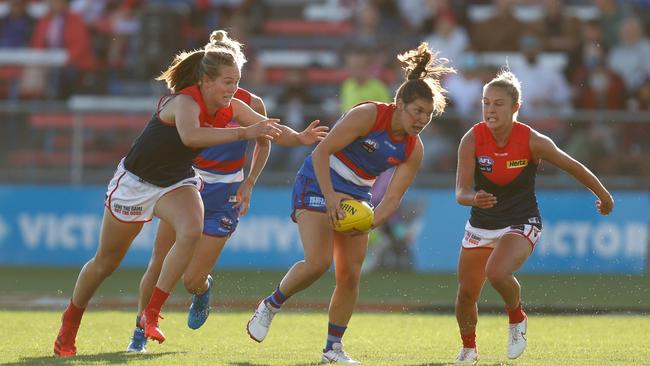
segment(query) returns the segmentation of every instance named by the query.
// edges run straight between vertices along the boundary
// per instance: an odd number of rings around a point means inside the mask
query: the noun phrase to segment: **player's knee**
[[[318,278],[328,271],[331,265],[331,261],[323,259],[311,261],[306,261],[307,272],[310,277],[314,277]]]
[[[197,226],[192,226],[184,227],[178,230],[176,236],[176,244],[187,245],[194,245],[198,242],[201,237],[203,228],[202,225]]]
[[[206,283],[206,278],[197,276],[183,276],[183,282],[184,286],[189,293],[196,294],[201,293]]]
[[[479,298],[480,292],[473,291],[460,287],[457,293],[457,303],[460,305],[471,305],[477,303]]]
[[[488,280],[491,284],[497,284],[501,282],[509,276],[508,272],[498,268],[492,268],[488,267],[487,269],[486,267],[486,276]]]
[[[120,260],[113,258],[99,258],[95,257],[97,258],[93,258],[93,268],[96,275],[102,278],[105,278],[111,275],[119,266]]]
[[[341,288],[350,291],[357,291],[359,286],[360,276],[360,272],[347,271],[342,273],[337,273],[336,278],[336,284],[337,288]]]

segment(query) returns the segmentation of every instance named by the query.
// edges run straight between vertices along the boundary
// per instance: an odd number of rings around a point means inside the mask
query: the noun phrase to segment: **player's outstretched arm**
[[[606,215],[612,211],[614,203],[613,197],[600,181],[589,169],[562,150],[548,137],[532,129],[530,145],[535,160],[542,159],[548,161],[573,176],[586,187],[592,191],[597,196],[596,207],[601,214]]]
[[[297,132],[291,128],[285,125],[279,125],[282,132],[274,141],[282,146],[289,147],[293,147],[303,145],[310,145],[323,140],[327,135],[329,127],[325,126],[319,126],[320,120],[314,120],[301,132]]]

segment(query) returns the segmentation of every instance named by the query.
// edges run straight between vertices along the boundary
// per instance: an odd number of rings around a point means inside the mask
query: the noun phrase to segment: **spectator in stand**
[[[8,13],[0,18],[0,47],[5,48],[28,47],[32,34],[35,22],[35,20],[27,11],[27,0],[10,0]]]
[[[355,14],[355,30],[352,36],[352,44],[356,47],[375,50],[382,50],[382,54],[376,55],[378,64],[383,65],[392,60],[383,55],[392,54],[395,48],[396,40],[399,34],[396,34],[394,25],[385,21],[382,17],[381,9],[373,2],[366,2],[358,7]]]
[[[391,97],[387,85],[373,74],[376,67],[382,65],[376,65],[373,69],[373,62],[377,59],[371,50],[363,48],[357,48],[348,53],[346,57],[346,67],[349,74],[347,78],[343,81],[340,92],[340,111],[344,112],[361,102],[370,100],[387,103],[391,101]]]
[[[606,65],[605,58],[603,49],[596,44],[587,44],[584,49],[584,53],[583,57],[584,63],[576,72],[573,79],[574,103],[575,107],[582,109],[604,109],[617,110],[625,108],[626,101],[625,96],[626,91],[624,82],[618,74]]]
[[[65,66],[56,70],[52,70],[50,84],[55,89],[48,92],[48,96],[58,98],[66,98],[76,91],[87,89],[92,83],[92,74],[97,68],[97,61],[92,51],[89,32],[80,16],[69,11],[69,0],[48,0],[49,9],[48,13],[38,20],[32,40],[32,47],[43,49],[65,49],[68,54],[68,60]]]
[[[450,10],[446,10],[438,14],[435,20],[435,27],[434,32],[426,36],[425,40],[433,50],[438,50],[439,56],[449,59],[451,65],[457,67],[462,61],[463,53],[468,47],[470,43],[468,35],[464,28],[458,24],[455,14]]]
[[[609,110],[619,110],[625,108],[625,84],[622,78],[614,71],[606,65],[605,52],[599,40],[601,25],[595,22],[586,24],[586,30],[583,34],[583,42],[581,58],[583,63],[577,69],[573,76],[573,83],[574,107],[581,109],[594,110],[598,109]],[[613,169],[620,165],[612,164],[615,154],[618,149],[617,143],[616,130],[612,125],[596,121],[580,123],[571,129],[571,133],[566,139],[566,149],[567,153],[588,165],[601,174],[614,173]]]
[[[140,27],[140,23],[136,13],[140,5],[139,0],[124,0],[113,10],[109,16],[111,33],[110,31],[111,41],[108,45],[107,56],[107,62],[110,68],[117,70],[122,70],[131,69],[134,65],[136,61],[137,33]]]
[[[495,51],[500,52],[517,51],[520,36],[525,30],[524,24],[517,19],[514,15],[514,0],[493,0],[494,15],[483,21],[474,24],[471,30],[472,48],[480,52],[488,52]]]
[[[611,0],[594,0],[594,3],[598,9],[599,14],[598,21],[602,28],[604,45],[606,49],[610,49],[618,42],[620,25],[623,20],[627,15],[629,11],[626,5],[623,1]]]
[[[646,77],[650,76],[650,40],[644,36],[642,25],[639,19],[634,17],[629,17],[622,21],[620,29],[620,42],[611,49],[608,59],[608,65],[624,79],[630,97],[634,94]]]
[[[465,119],[477,119],[480,115],[480,111],[475,101],[480,99],[482,95],[483,82],[481,78],[481,70],[480,70],[477,56],[473,53],[468,52],[463,55],[461,60],[455,64],[459,68],[456,74],[448,75],[443,81],[443,85],[448,92],[447,95],[450,100],[450,105],[460,118]]]
[[[581,23],[580,36],[579,42],[575,49],[568,54],[568,64],[565,70],[566,79],[572,81],[578,69],[582,67],[584,63],[583,60],[585,48],[594,46],[603,47],[604,41],[602,27],[599,21],[595,20],[591,20]]]
[[[33,31],[35,20],[27,11],[26,0],[11,0],[9,3],[9,12],[0,18],[0,48],[15,48],[28,47]],[[2,77],[0,81],[1,96],[12,100],[19,98],[21,78],[23,73],[23,68],[18,65],[6,65],[2,67],[3,69]],[[14,122],[9,124],[13,126]]]
[[[512,64],[512,72],[517,75],[522,84],[526,86],[526,94],[523,99],[527,102],[522,105],[521,113],[526,116],[543,114],[552,110],[561,110],[569,107],[570,99],[570,89],[560,70],[548,64],[542,63],[539,56],[542,49],[542,42],[535,34],[525,34],[520,39],[520,50],[525,59],[524,63]]]
[[[306,126],[302,119],[312,117],[316,120],[321,113],[318,107],[320,102],[310,91],[307,70],[295,68],[289,71],[286,80],[284,89],[278,99],[278,103],[283,112],[282,119],[289,127],[302,131]],[[271,161],[281,165],[288,170],[297,169],[307,155],[313,150],[313,146],[298,146],[291,148],[280,146],[275,146],[271,152],[272,156]]]
[[[95,24],[103,22],[103,20],[107,6],[111,3],[117,3],[117,1],[107,0],[70,0],[70,11],[81,16],[85,24],[91,27]]]
[[[546,0],[543,2],[544,10],[544,15],[540,24],[541,27],[540,32],[544,37],[544,51],[570,53],[578,47],[580,39],[580,31],[581,23],[578,18],[566,14],[563,2],[559,0]]]

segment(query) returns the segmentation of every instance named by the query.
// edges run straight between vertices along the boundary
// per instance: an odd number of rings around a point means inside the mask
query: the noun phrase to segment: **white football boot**
[[[456,365],[457,364],[473,364],[477,362],[478,360],[478,355],[477,348],[467,348],[463,347],[460,351],[455,360]]]
[[[332,344],[332,349],[328,351],[323,353],[321,360],[321,363],[330,363],[351,364],[356,365],[361,364],[361,362],[353,359],[346,353],[342,350],[342,344],[337,342]]]
[[[268,333],[272,320],[276,313],[280,311],[280,309],[276,309],[272,307],[267,305],[263,299],[258,306],[255,312],[249,321],[247,325],[247,331],[250,337],[254,340],[258,342],[262,342],[265,338]]]
[[[527,345],[526,333],[527,331],[527,316],[522,322],[513,324],[509,324],[509,330],[508,345],[507,350],[509,359],[515,359],[519,357],[524,351]]]

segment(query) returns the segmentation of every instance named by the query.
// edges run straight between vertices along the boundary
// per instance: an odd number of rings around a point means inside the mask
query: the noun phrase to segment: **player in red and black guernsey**
[[[486,278],[502,297],[509,316],[509,334],[507,348],[507,356],[513,360],[522,354],[526,346],[527,317],[522,308],[521,297],[521,288],[513,273],[521,267],[530,255],[542,232],[542,224],[535,195],[535,179],[537,168],[541,160],[545,160],[572,175],[597,196],[596,209],[603,215],[609,214],[613,207],[613,198],[591,171],[557,147],[552,140],[516,119],[521,103],[521,88],[516,76],[506,69],[483,87],[483,121],[473,126],[462,139],[459,146],[456,188],[456,200],[462,205],[472,206],[470,220],[466,223],[458,267],[458,280],[459,286],[456,302],[456,315],[463,345],[456,359],[456,363],[474,363],[478,358],[476,343],[476,328],[478,317],[477,303]]]
[[[76,336],[85,308],[98,287],[119,265],[132,242],[142,228],[155,215],[172,226],[177,234],[175,243],[167,255],[152,295],[145,309],[141,324],[145,331],[145,336],[162,342],[165,338],[158,326],[159,312],[170,292],[187,267],[203,229],[203,207],[199,192],[203,182],[192,166],[192,162],[202,148],[240,140],[253,139],[265,144],[282,132],[276,120],[269,119],[255,112],[243,102],[233,99],[245,60],[239,52],[233,52],[233,48],[242,46],[230,39],[224,31],[214,31],[210,39],[220,42],[233,42],[233,47],[210,47],[176,56],[174,63],[158,78],[165,81],[175,94],[161,99],[156,112],[119,165],[108,187],[99,244],[95,256],[85,264],[78,277],[70,303],[63,315],[62,322],[54,347],[54,355],[66,357],[76,355]],[[233,118],[243,127],[225,128]]]
[[[383,199],[375,210],[373,228],[381,225],[396,211],[404,194],[414,179],[422,160],[423,146],[419,134],[430,122],[433,114],[443,113],[445,106],[444,90],[438,80],[445,74],[454,70],[444,66],[446,60],[437,60],[427,44],[423,43],[418,48],[397,56],[405,65],[406,79],[397,90],[393,103],[364,102],[354,107],[342,116],[329,134],[305,160],[296,177],[293,190],[293,219],[297,222],[306,259],[294,264],[271,295],[261,301],[247,326],[250,337],[260,343],[266,336],[273,317],[289,297],[307,288],[330,268],[333,259],[335,266],[336,286],[330,302],[328,332],[321,360],[327,363],[359,363],[342,350],[342,339],[357,300],[361,269],[366,253],[368,238],[368,232],[337,232],[333,228],[344,215],[340,206],[341,200],[352,198],[369,202],[371,188],[377,176],[385,170],[396,167]]]
[[[192,329],[198,329],[204,324],[210,314],[210,296],[214,281],[210,273],[214,267],[229,237],[234,233],[239,221],[239,217],[244,215],[249,207],[252,190],[269,156],[270,150],[268,145],[255,144],[249,174],[244,178],[244,167],[246,160],[247,141],[243,140],[214,146],[202,150],[194,160],[193,165],[203,179],[204,187],[201,193],[204,209],[203,234],[197,245],[192,258],[182,277],[185,288],[193,296],[189,311],[187,325]],[[164,221],[160,221],[150,261],[140,283],[138,310],[135,329],[126,352],[146,352],[146,340],[143,330],[140,326],[140,317],[151,295],[163,265],[164,258],[175,242],[175,233],[173,227]],[[288,127],[281,125],[282,134],[274,139],[276,143],[288,147],[312,144],[323,139],[327,132],[328,127],[318,126],[318,121],[314,121],[304,131],[297,133]],[[238,88],[233,97],[244,102],[261,115],[266,115],[266,109],[262,99],[244,89]],[[240,127],[236,120],[231,120],[226,127],[235,128]]]

